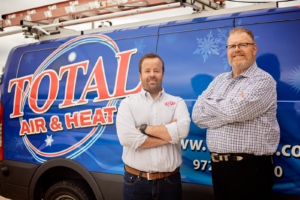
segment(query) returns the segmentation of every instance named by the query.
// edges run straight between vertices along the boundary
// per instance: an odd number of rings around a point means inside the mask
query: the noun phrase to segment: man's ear
[[[257,51],[257,45],[256,44],[254,45],[253,46],[254,55],[256,55]]]
[[[162,82],[164,79],[164,71],[162,74]]]
[[[141,77],[141,73],[139,73],[139,78],[141,83],[142,82]]]

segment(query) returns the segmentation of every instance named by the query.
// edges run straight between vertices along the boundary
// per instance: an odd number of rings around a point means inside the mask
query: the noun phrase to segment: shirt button
[[[208,142],[211,143],[211,141]]]
[[[232,86],[229,85],[228,87],[230,88]]]

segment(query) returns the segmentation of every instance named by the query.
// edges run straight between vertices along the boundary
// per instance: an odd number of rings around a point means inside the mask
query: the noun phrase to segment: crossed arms
[[[163,125],[164,126],[147,126],[146,130],[145,128],[145,133],[153,137],[148,137],[145,141],[139,148],[150,148],[167,144],[171,141],[172,141],[172,139],[169,133],[167,128]],[[177,121],[177,119],[173,119],[170,123],[170,124],[174,122],[175,124]],[[140,131],[140,127],[135,128],[139,131]]]
[[[193,122],[201,128],[217,128],[230,123],[239,122],[243,122],[247,120],[252,120],[262,115],[267,112],[274,103],[276,104],[277,97],[276,92],[276,84],[274,80],[270,77],[263,77],[259,78],[253,83],[248,85],[242,93],[235,97],[214,97],[213,92],[215,88],[221,87],[217,85],[219,76],[217,77],[199,97],[197,101],[194,106],[192,116]]]
[[[130,148],[134,149],[143,148],[151,148],[171,143],[172,144],[179,144],[180,140],[187,137],[189,131],[190,121],[190,117],[185,102],[181,99],[177,102],[177,106],[174,112],[174,118],[169,124],[157,126],[147,126],[145,132],[152,137],[150,137],[140,132],[138,126],[136,126],[136,122],[132,112],[130,108],[129,101],[125,101],[126,99],[121,102],[121,104],[119,108],[116,122],[117,128],[117,132],[121,145]]]

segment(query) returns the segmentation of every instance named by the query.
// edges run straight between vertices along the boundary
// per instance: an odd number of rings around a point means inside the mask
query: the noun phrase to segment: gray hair
[[[250,35],[250,37],[255,44],[254,35],[252,31],[245,28],[235,28],[233,29],[229,32],[228,38],[232,35],[236,33],[246,33],[249,37]],[[228,42],[228,39],[227,40]]]

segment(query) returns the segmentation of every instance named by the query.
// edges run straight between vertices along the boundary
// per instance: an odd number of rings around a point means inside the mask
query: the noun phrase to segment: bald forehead
[[[251,43],[255,42],[253,40],[247,33],[243,32],[236,32],[232,34],[228,37],[227,42],[227,44],[230,45],[234,44],[238,42],[239,43]]]

